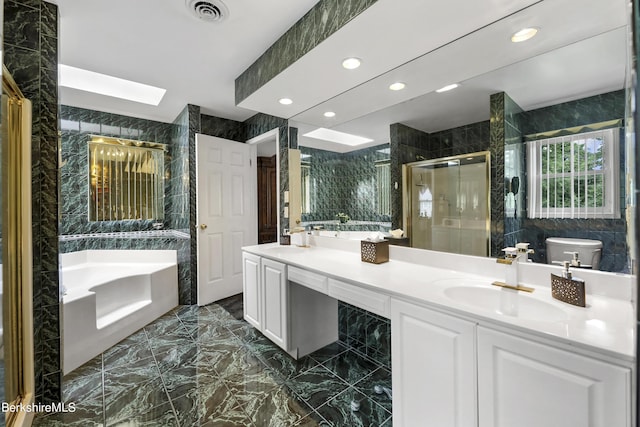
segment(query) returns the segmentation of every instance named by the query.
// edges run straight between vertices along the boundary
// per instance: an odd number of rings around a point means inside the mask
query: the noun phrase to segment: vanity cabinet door
[[[269,259],[262,258],[261,263],[261,273],[263,302],[262,310],[263,314],[262,323],[262,333],[287,352],[288,349],[288,284],[286,270],[286,265]]]
[[[262,327],[261,315],[262,317],[261,303],[262,299],[261,294],[261,278],[260,274],[261,270],[261,258],[255,255],[243,252],[243,297],[244,319],[260,331]]]
[[[478,327],[478,365],[479,427],[555,427],[626,427],[631,426],[630,369],[615,365],[563,350],[482,327]]]
[[[454,427],[477,427],[475,323],[409,303],[392,299],[391,304],[393,409],[394,426],[405,427],[443,426]]]

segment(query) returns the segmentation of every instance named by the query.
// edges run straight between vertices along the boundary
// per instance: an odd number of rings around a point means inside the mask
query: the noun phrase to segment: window
[[[306,214],[311,213],[311,183],[310,164],[306,163],[301,163],[301,182],[302,186],[301,209],[302,207],[301,213]]]
[[[530,218],[619,218],[619,129],[607,129],[607,130],[591,132],[527,142],[529,187],[528,214]]]
[[[377,214],[382,215],[390,215],[391,212],[390,207],[390,187],[391,183],[390,174],[390,163],[386,161],[382,163],[375,163],[376,170]]]
[[[428,187],[424,187],[419,190],[418,196],[419,206],[419,216],[430,219],[433,214],[433,197],[431,192]]]
[[[164,218],[164,145],[139,141],[93,136],[89,143],[89,221],[136,220],[156,220]]]

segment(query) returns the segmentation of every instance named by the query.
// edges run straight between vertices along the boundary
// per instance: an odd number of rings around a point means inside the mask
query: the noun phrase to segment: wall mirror
[[[630,53],[627,3],[623,1],[608,2],[564,0],[559,2],[538,2],[403,64],[389,64],[389,71],[305,110],[291,118],[290,125],[298,129],[298,142],[303,153],[306,147],[316,150],[339,151],[341,156],[366,152],[367,148],[384,145],[389,149],[389,228],[402,227],[407,216],[403,209],[402,164],[485,151],[490,151],[493,184],[490,189],[491,238],[506,245],[529,240],[536,250],[535,262],[545,262],[545,240],[549,237],[570,237],[596,239],[603,242],[601,270],[629,273],[634,257],[626,240],[634,221],[631,173],[634,162],[625,162],[632,144],[626,141],[626,118],[630,113],[627,89],[630,76]],[[568,218],[543,219],[528,218],[527,141],[578,127],[587,132],[603,124],[620,135],[619,183],[619,218],[600,219]],[[323,194],[341,194],[341,185],[353,170],[337,168],[332,180],[326,179],[323,186],[308,186],[308,213],[315,214],[312,201],[321,199]],[[339,146],[306,135],[320,127],[368,138],[369,142],[357,147]],[[510,42],[513,31],[533,22],[539,31],[533,39],[521,43]],[[498,144],[491,125],[492,111],[503,112],[502,144]],[[336,210],[349,209],[347,203],[339,203],[321,216],[323,220],[333,219]],[[404,82],[407,88],[395,92],[388,89],[392,82]],[[352,221],[366,220],[356,211],[347,213]],[[453,91],[436,91],[450,83],[459,85]],[[566,15],[579,24],[567,31]],[[500,255],[497,245],[492,245],[490,256]],[[504,93],[505,97],[491,98],[496,93]],[[377,204],[368,199],[372,210]],[[307,220],[320,220],[311,214]],[[369,180],[376,180],[372,170]]]
[[[89,161],[88,169],[89,189],[89,221],[140,220],[159,220],[164,218],[164,158],[166,146],[162,144],[92,135],[88,143]]]

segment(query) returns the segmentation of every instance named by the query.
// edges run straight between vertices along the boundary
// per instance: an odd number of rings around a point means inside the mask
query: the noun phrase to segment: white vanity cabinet
[[[338,340],[338,301],[326,294],[327,277],[303,270],[266,258],[243,252],[243,299],[245,320],[264,334],[269,339],[295,358],[299,358]]]
[[[478,331],[478,369],[479,427],[556,427],[627,427],[631,425],[631,369],[562,349],[479,326]]]
[[[578,349],[569,350],[552,341],[527,336],[521,332],[500,331],[484,325],[482,321],[466,320],[453,315],[392,298],[391,303],[393,405],[394,426],[405,427],[421,426],[536,427],[631,427],[631,368],[622,362],[606,361],[593,357]]]
[[[261,331],[262,327],[261,314],[262,308],[261,285],[260,272],[261,268],[260,264],[261,260],[259,256],[243,252],[242,258],[243,268],[243,301],[244,319],[253,326]]]
[[[243,252],[243,292],[244,316],[247,321],[259,330],[272,341],[286,351],[289,351],[288,328],[288,288],[286,272],[287,266],[281,263]]]
[[[410,427],[437,426],[460,427],[477,427],[476,378],[475,323],[420,306],[395,299],[391,299],[393,412],[394,426]]]

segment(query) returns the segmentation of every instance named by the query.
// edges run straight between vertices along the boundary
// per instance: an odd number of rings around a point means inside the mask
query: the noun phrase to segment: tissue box
[[[363,240],[361,242],[361,261],[366,262],[377,264],[383,263],[389,261],[389,241],[385,240],[380,242],[374,242]]]

